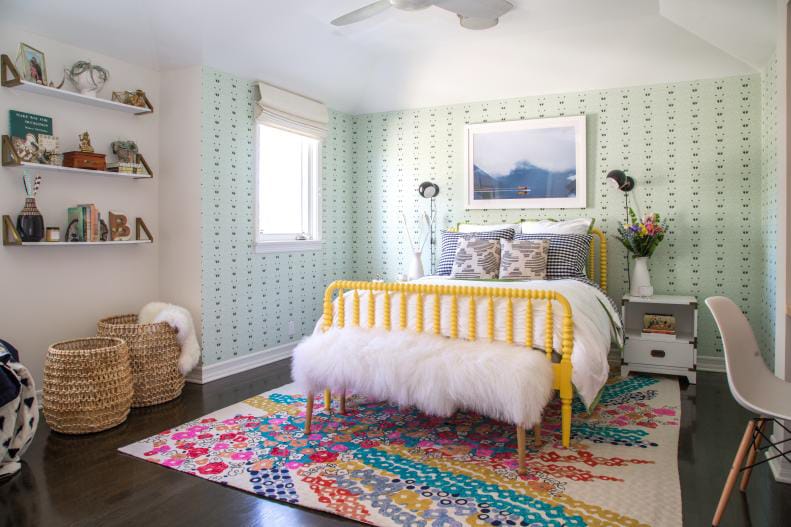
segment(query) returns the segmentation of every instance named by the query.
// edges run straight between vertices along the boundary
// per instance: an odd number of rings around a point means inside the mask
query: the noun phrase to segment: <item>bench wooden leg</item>
[[[718,526],[726,508],[733,488],[753,438],[753,434],[755,427],[755,421],[750,419],[745,430],[744,434],[734,459],[722,493],[714,516],[712,522],[712,526]]]
[[[311,429],[312,417],[314,401],[314,395],[312,392],[307,394],[306,417],[304,429],[304,433],[307,435],[311,433]]]
[[[330,410],[331,412],[331,404],[332,402],[331,397],[331,393],[330,389],[326,389],[324,393],[324,400],[325,410],[329,412]]]
[[[339,410],[340,414],[345,414],[346,412],[346,392],[342,390],[339,400]]]
[[[535,446],[539,448],[542,446],[542,429],[541,424],[540,422],[535,425],[533,430],[534,434],[534,438]]]
[[[526,441],[526,437],[525,430],[522,426],[517,426],[516,429],[517,440],[518,458],[518,475],[525,475],[526,473],[525,461],[526,457],[525,453]]]
[[[759,433],[753,443],[751,448],[745,465],[749,466],[754,464],[757,456],[758,451],[762,442],[763,436]],[[740,492],[746,492],[747,487],[749,482],[752,470],[752,466],[744,470],[740,484]],[[760,419],[757,426],[760,431],[763,432],[765,428],[767,421],[766,419]]]

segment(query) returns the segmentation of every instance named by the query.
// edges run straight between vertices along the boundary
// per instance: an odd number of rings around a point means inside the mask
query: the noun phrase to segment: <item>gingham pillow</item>
[[[549,240],[547,263],[547,279],[586,279],[585,268],[592,241],[592,236],[588,234],[519,234],[514,237],[515,240]]]
[[[501,246],[501,260],[499,274],[499,279],[518,280],[546,280],[546,275],[549,240],[500,240]]]
[[[473,238],[467,239],[463,238],[458,241],[457,249],[451,273],[451,278],[470,279],[497,279],[500,267],[500,240],[486,240],[479,238]]]
[[[483,232],[467,233],[452,232],[443,230],[441,233],[441,247],[440,258],[436,273],[441,276],[449,276],[452,270],[458,244],[458,241],[463,238],[466,239],[475,238],[491,240],[510,239],[514,238],[514,228],[506,228],[497,230]]]

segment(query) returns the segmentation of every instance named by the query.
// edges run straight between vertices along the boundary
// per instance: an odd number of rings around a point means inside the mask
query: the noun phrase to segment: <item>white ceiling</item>
[[[462,29],[454,15],[435,7],[414,13],[392,9],[365,22],[337,29],[329,21],[372,0],[138,0],[132,3],[117,1],[0,0],[3,21],[48,37],[159,70],[201,64],[247,78],[263,80],[316,98],[343,112],[362,113],[559,92],[669,82],[752,73],[767,63],[774,49],[775,0],[509,0],[517,6],[495,28],[478,32]]]

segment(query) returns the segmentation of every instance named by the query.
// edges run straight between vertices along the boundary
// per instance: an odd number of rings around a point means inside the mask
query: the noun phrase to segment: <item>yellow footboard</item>
[[[525,302],[525,340],[522,344],[528,348],[537,348],[541,344],[534,345],[533,338],[534,328],[533,311],[534,302],[546,302],[545,332],[543,346],[547,359],[552,360],[554,331],[553,302],[560,306],[562,313],[560,363],[553,363],[554,375],[553,387],[559,392],[562,408],[562,443],[564,447],[569,447],[571,427],[571,409],[573,393],[571,356],[573,347],[573,329],[572,310],[565,296],[551,290],[523,290],[507,288],[436,285],[408,283],[390,283],[351,281],[334,281],[326,290],[324,298],[323,327],[325,331],[335,324],[342,329],[347,323],[345,301],[338,301],[337,313],[333,305],[334,297],[343,298],[345,291],[352,291],[351,325],[360,326],[360,295],[368,295],[367,327],[372,328],[378,325],[389,331],[393,329],[393,313],[397,313],[398,329],[407,329],[410,317],[414,317],[414,327],[417,332],[428,332],[441,335],[442,319],[441,301],[443,297],[449,298],[449,338],[459,338],[459,309],[465,309],[469,311],[467,337],[471,340],[485,338],[494,341],[496,324],[505,324],[506,342],[514,344],[514,302]],[[486,298],[486,328],[477,328],[476,299]],[[506,307],[504,317],[496,317],[494,299],[504,299]],[[376,321],[376,293],[382,293],[382,321]],[[432,313],[425,313],[426,299],[433,298]],[[325,405],[329,411],[331,405],[331,395],[328,390],[325,394]],[[408,307],[408,297],[414,295],[416,300],[411,313]],[[344,394],[341,394],[340,409],[345,408]],[[535,433],[539,442],[538,428]],[[310,428],[309,419],[306,428]]]

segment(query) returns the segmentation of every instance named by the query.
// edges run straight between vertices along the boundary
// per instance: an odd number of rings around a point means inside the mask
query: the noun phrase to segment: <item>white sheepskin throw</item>
[[[143,307],[138,316],[138,322],[142,324],[165,322],[175,329],[177,333],[177,339],[181,347],[181,351],[179,359],[179,370],[182,375],[187,375],[199,362],[201,353],[194,324],[191,315],[187,309],[171,304],[160,302],[151,302]]]
[[[552,396],[553,372],[552,365],[541,352],[500,342],[467,341],[405,331],[388,331],[381,329],[333,328],[326,332],[307,337],[295,349],[292,364],[292,378],[303,391],[318,393],[329,387],[332,391],[361,394],[376,400],[386,400],[402,407],[415,406],[426,414],[447,417],[462,408],[502,421],[529,428],[539,422],[544,408]]]

